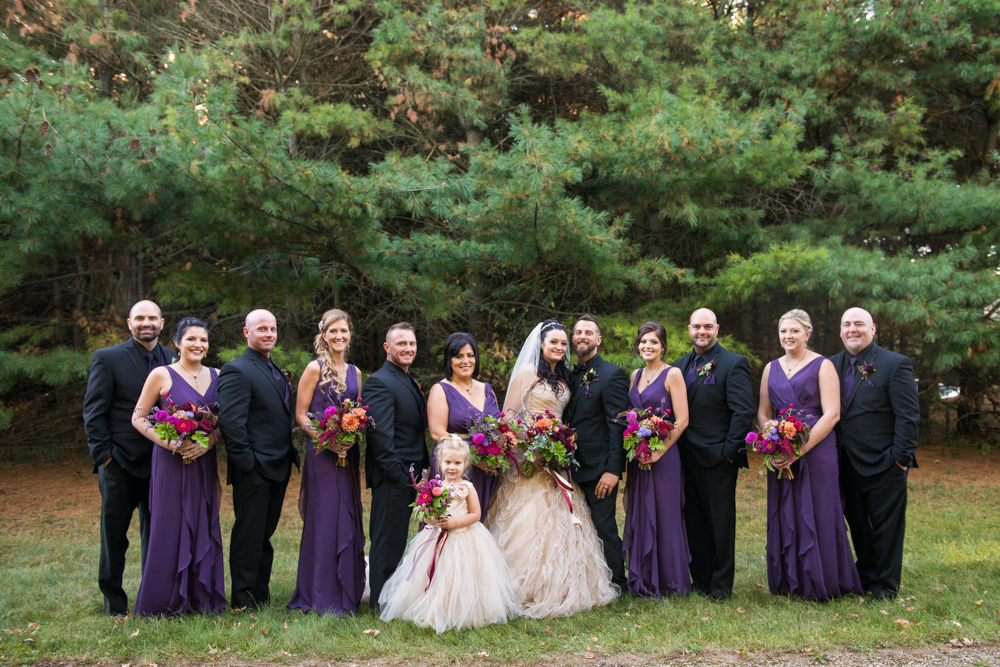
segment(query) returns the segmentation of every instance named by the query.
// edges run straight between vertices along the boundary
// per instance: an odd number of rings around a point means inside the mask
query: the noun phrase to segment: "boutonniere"
[[[713,360],[697,368],[699,377],[705,377],[704,385],[715,384],[715,379],[713,373],[715,367],[718,361],[713,359]]]
[[[598,375],[596,369],[590,368],[582,376],[580,386],[585,389],[585,397],[591,397],[590,390],[590,385],[598,380]]]
[[[866,384],[865,386],[874,387],[873,383],[869,378],[870,375],[876,372],[873,362],[860,363],[857,368]]]

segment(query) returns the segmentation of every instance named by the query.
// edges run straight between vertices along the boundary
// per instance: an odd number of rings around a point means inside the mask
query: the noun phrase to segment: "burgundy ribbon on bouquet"
[[[574,524],[583,524],[575,514],[571,497],[572,489],[572,484],[557,472],[546,469],[553,478],[568,507]]]
[[[434,546],[434,551],[428,571],[429,580],[425,590],[426,591],[433,579],[436,569],[436,559],[438,552],[443,546],[447,539],[449,531],[444,529],[438,529],[439,533],[433,542]],[[417,564],[420,561],[427,548],[431,545],[432,541],[428,539],[419,549],[414,555],[413,564],[406,578],[408,582],[413,575]]]

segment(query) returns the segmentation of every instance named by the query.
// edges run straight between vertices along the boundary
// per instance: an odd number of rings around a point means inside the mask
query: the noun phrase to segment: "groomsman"
[[[222,367],[218,378],[219,424],[227,451],[228,463],[227,482],[232,485],[235,520],[231,534],[230,561],[232,588],[231,603],[233,608],[254,610],[269,603],[269,587],[274,551],[270,540],[278,524],[292,464],[299,465],[299,457],[291,438],[294,415],[292,389],[287,379],[269,358],[278,338],[275,315],[265,310],[254,310],[246,316],[243,332],[248,345],[243,354]]]
[[[375,614],[380,613],[379,600],[384,584],[397,568],[405,550],[411,513],[416,491],[410,485],[409,469],[412,464],[417,473],[430,466],[425,437],[427,429],[426,403],[420,388],[407,372],[418,350],[413,326],[404,322],[392,325],[387,332],[383,346],[388,356],[383,367],[370,375],[365,382],[362,393],[374,426],[368,430],[365,472],[367,486],[372,490],[369,533],[371,542],[369,560],[370,607]]]
[[[154,302],[144,300],[135,304],[130,311],[127,324],[132,336],[124,343],[95,351],[83,407],[84,425],[101,495],[99,585],[104,597],[104,611],[106,615],[123,616],[128,612],[128,598],[122,587],[126,553],[129,544],[127,533],[134,512],[138,508],[141,540],[141,560],[144,565],[149,534],[148,498],[152,443],[131,425],[131,418],[147,376],[154,368],[172,363],[176,357],[175,353],[157,342],[163,323],[160,309]]]
[[[685,479],[685,501],[684,514],[691,557],[690,570],[694,589],[718,600],[731,596],[735,571],[736,487],[739,467],[748,467],[744,438],[751,429],[756,413],[748,359],[726,349],[717,342],[719,328],[715,313],[705,307],[692,312],[689,325],[689,334],[693,343],[693,350],[673,363],[685,374],[690,420],[678,443]]]
[[[840,477],[845,503],[845,515],[851,531],[862,587],[877,599],[896,598],[901,580],[908,470],[917,466],[915,455],[918,438],[919,406],[912,364],[907,357],[881,348],[873,342],[876,328],[870,313],[860,308],[850,308],[843,314],[840,333],[845,349],[831,358],[841,378],[842,400],[841,418],[836,428],[840,452]]]
[[[612,573],[612,582],[625,592],[627,586],[621,541],[615,514],[619,480],[625,469],[626,456],[623,445],[624,426],[615,422],[618,415],[628,409],[628,376],[621,368],[603,359],[598,352],[602,339],[600,328],[592,316],[584,314],[575,325],[573,333],[574,350],[578,357],[578,364],[573,375],[574,388],[567,412],[567,421],[577,433],[576,461],[580,464],[571,475],[584,493],[598,536],[602,542],[606,561]]]

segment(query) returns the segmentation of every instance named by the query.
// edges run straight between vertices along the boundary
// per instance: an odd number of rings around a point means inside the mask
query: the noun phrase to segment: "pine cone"
[[[136,138],[134,138],[128,142],[128,148],[130,150],[137,151],[141,150],[141,146],[140,141]]]
[[[26,70],[24,74],[25,79],[31,84],[39,83],[39,70],[32,68]]]
[[[48,121],[43,121],[43,123],[41,124],[39,132],[40,136],[44,136],[46,135],[50,127]]]
[[[155,145],[151,145],[149,149],[150,153],[154,158],[157,154],[157,150]]]
[[[43,89],[43,84],[41,80],[40,81],[39,79],[38,84],[39,89]]]
[[[52,156],[51,155],[51,145],[47,143],[44,147],[44,153],[46,157]]]
[[[61,88],[61,90],[62,94],[68,97],[71,93],[72,91],[72,87],[69,83],[64,83]]]
[[[152,127],[149,131],[150,136],[154,137],[157,135],[157,131],[154,129]]]

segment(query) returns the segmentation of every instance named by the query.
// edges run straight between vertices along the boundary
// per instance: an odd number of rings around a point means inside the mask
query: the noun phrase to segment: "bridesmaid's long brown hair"
[[[314,342],[314,346],[317,357],[322,363],[320,386],[334,381],[338,393],[346,392],[346,379],[334,363],[327,343],[324,339],[324,333],[330,325],[341,320],[346,321],[349,331],[353,336],[353,325],[350,317],[346,312],[339,309],[330,309],[324,313],[319,324],[319,331]]]

